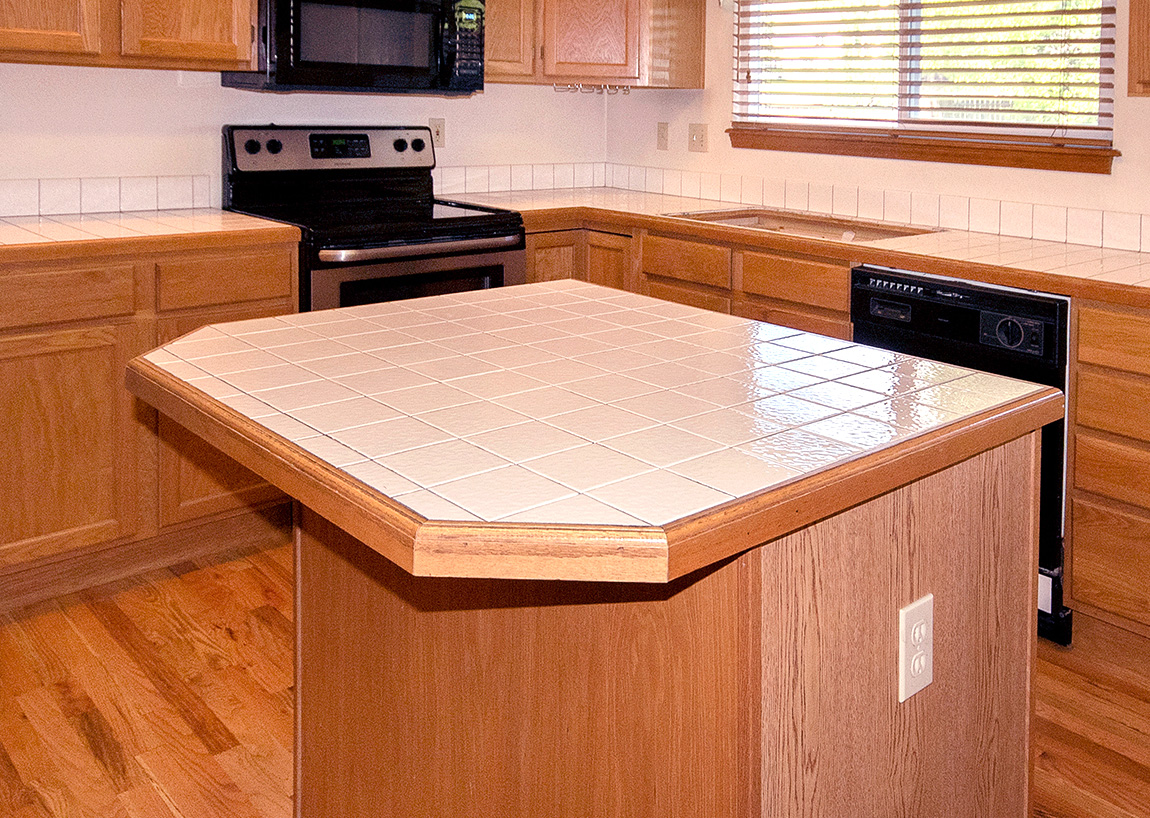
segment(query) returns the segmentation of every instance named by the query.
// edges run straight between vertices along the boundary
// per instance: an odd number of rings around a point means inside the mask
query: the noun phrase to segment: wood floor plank
[[[146,784],[123,792],[118,797],[125,811],[127,818],[182,818],[158,789],[154,783],[150,781]],[[285,815],[279,818],[289,818]]]
[[[0,815],[9,816],[13,818],[52,818],[37,791],[25,784],[2,743],[0,743]]]
[[[139,761],[146,768],[165,798],[183,818],[263,818],[258,811],[213,756],[205,754],[176,754],[157,751],[141,754]]]
[[[1035,787],[1036,815],[1060,818],[1144,818],[1150,814],[1150,769],[1137,764],[1112,749],[1087,741],[1080,734],[1038,717],[1035,727],[1036,772]]]

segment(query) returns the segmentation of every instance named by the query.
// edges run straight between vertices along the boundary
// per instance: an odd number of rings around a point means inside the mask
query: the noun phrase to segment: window
[[[736,16],[733,125],[729,132],[734,146],[1109,173],[1113,156],[1112,139],[1115,10],[1108,0],[1031,0],[1027,2],[987,2],[983,0],[739,0]]]

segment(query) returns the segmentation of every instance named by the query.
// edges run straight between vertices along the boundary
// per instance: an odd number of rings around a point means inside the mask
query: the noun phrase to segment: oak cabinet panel
[[[583,236],[586,260],[583,266],[584,279],[591,283],[618,289],[629,289],[632,237],[589,230]]]
[[[802,309],[799,305],[762,299],[753,300],[737,299],[733,302],[731,312],[736,315],[807,332],[848,340],[852,339],[852,326],[849,319]]]
[[[132,402],[123,387],[124,369],[130,357],[143,351],[137,324],[127,322],[0,338],[0,414],[4,429],[0,444],[0,566],[6,566],[130,535],[136,529],[136,500],[139,491],[138,430],[132,415]]]
[[[732,251],[728,247],[663,236],[646,235],[642,245],[642,271],[645,276],[655,276],[728,289],[731,283],[730,279]]]
[[[1074,599],[1128,618],[1150,628],[1150,585],[1145,581],[1150,571],[1150,514],[1121,511],[1090,501],[1076,500],[1072,510],[1075,533],[1073,582]]]
[[[664,280],[648,279],[645,283],[647,295],[658,298],[708,310],[724,313],[731,313],[731,302],[729,294]]]
[[[292,276],[290,272],[297,249],[276,247],[227,253],[186,255],[161,260],[156,264],[157,308],[164,311],[290,297],[292,290]]]
[[[1145,409],[1150,405],[1150,379],[1124,373],[1085,367],[1079,370],[1077,381],[1076,420],[1079,425],[1098,429],[1142,441],[1150,442],[1150,417]]]
[[[1150,315],[1083,306],[1078,310],[1078,361],[1115,368],[1150,376]]]
[[[1150,0],[1130,0],[1129,7],[1128,89],[1128,96],[1150,96]]]
[[[485,52],[485,72],[487,76],[529,77],[534,73],[535,37],[535,9],[534,0],[486,0],[484,44]]]
[[[50,54],[95,55],[100,49],[100,0],[37,0],[37,2],[11,2],[0,4],[0,51],[29,52],[42,52]]]
[[[546,0],[542,5],[544,44],[543,62],[545,74],[552,77],[581,76],[618,80],[637,80],[639,76],[639,48],[640,0]]]
[[[627,289],[630,275],[631,253],[631,237],[592,230],[564,230],[530,234],[526,235],[527,269],[527,281],[531,283],[572,278],[619,289]]]
[[[11,265],[0,277],[5,297],[0,301],[0,330],[48,324],[132,315],[134,308],[134,269],[131,263],[115,264],[87,264],[51,263],[46,264]]]
[[[251,58],[252,8],[251,0],[121,0],[122,17],[121,28],[122,53],[126,55],[196,61],[245,63]]]
[[[526,235],[526,264],[527,270],[526,279],[529,283],[576,278],[578,248],[581,231],[571,230],[530,234]]]
[[[751,251],[739,253],[741,264],[741,289],[746,292],[849,314],[850,304],[850,266],[792,256]]]

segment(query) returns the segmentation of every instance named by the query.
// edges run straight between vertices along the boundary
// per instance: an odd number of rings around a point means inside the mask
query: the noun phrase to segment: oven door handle
[[[317,257],[321,263],[346,263],[396,258],[421,255],[443,255],[484,250],[511,248],[520,244],[523,238],[518,234],[504,236],[465,240],[436,242],[378,247],[320,250]]]

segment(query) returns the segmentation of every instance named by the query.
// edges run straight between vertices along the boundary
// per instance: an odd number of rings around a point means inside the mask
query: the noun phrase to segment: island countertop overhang
[[[881,444],[852,447],[828,437],[825,441],[833,453],[848,453],[804,471],[779,469],[777,453],[767,451],[766,460],[773,469],[774,482],[737,494],[733,488],[726,495],[712,484],[715,502],[706,505],[706,494],[699,509],[688,503],[682,516],[652,514],[647,520],[637,516],[643,507],[619,505],[630,513],[606,514],[600,522],[563,522],[563,514],[533,520],[529,511],[505,514],[505,519],[484,519],[475,512],[455,513],[456,519],[438,517],[434,514],[436,494],[431,489],[448,484],[430,482],[430,486],[406,485],[395,495],[363,478],[369,468],[399,462],[394,454],[373,458],[362,451],[352,455],[331,456],[335,444],[349,450],[348,440],[322,433],[300,438],[301,432],[284,433],[289,421],[301,422],[267,404],[262,410],[252,409],[270,397],[265,389],[250,389],[260,378],[248,381],[250,392],[232,385],[246,380],[234,374],[266,370],[263,375],[275,375],[274,367],[298,376],[294,367],[307,367],[307,361],[289,361],[286,348],[275,354],[276,345],[260,347],[259,342],[272,340],[271,333],[297,331],[322,334],[322,326],[336,327],[342,320],[375,322],[375,331],[396,332],[415,316],[405,313],[396,326],[389,326],[385,315],[398,316],[395,306],[377,309],[353,308],[328,314],[313,313],[268,320],[277,324],[248,322],[243,326],[224,325],[235,335],[210,327],[204,336],[181,339],[185,344],[199,340],[216,341],[217,353],[182,359],[172,351],[181,341],[133,361],[126,376],[129,390],[368,545],[410,573],[421,576],[472,577],[519,579],[557,579],[665,583],[767,542],[1028,433],[1062,416],[1062,394],[1056,390],[1002,379],[975,382],[991,393],[1000,387],[998,396],[986,395],[968,404],[966,413],[945,412],[933,404],[924,404],[939,420],[918,431],[897,428],[891,423],[892,437]],[[593,311],[605,305],[616,308],[600,315],[614,315],[620,323],[630,319],[646,322],[650,330],[660,329],[675,341],[693,337],[703,343],[727,342],[722,333],[732,333],[732,340],[761,325],[728,316],[709,316],[699,311],[629,294],[574,282],[554,282],[543,285],[527,285],[490,296],[458,296],[437,303],[432,311],[421,314],[426,323],[406,324],[409,328],[437,326],[435,319],[499,344],[494,349],[548,349],[576,344],[575,339],[595,336],[595,332],[578,334],[571,323],[564,325],[564,336],[538,339],[550,333],[539,330],[569,320],[552,310],[563,310],[564,299],[570,299],[567,307]],[[646,416],[647,425],[635,432],[635,439],[618,441],[620,434],[606,440],[575,442],[567,451],[579,450],[588,456],[601,451],[632,458],[650,468],[648,473],[668,472],[667,485],[681,485],[682,473],[693,474],[687,467],[656,465],[661,454],[647,455],[639,446],[644,432],[657,441],[656,427],[673,434],[684,431],[672,423],[660,423]],[[771,332],[740,347],[736,344],[720,351],[726,355],[736,348],[749,355],[792,349],[804,353],[803,344],[817,347],[816,336],[787,331],[779,336]],[[854,425],[873,435],[877,428],[865,423],[869,416],[837,410],[820,419],[793,427],[813,439],[794,436],[796,440],[823,440],[811,430],[840,435],[833,424]],[[821,354],[799,355],[790,362],[806,360],[807,370],[840,362],[842,371],[850,371],[848,359],[865,360],[864,348],[841,341],[841,346]],[[477,324],[447,317],[442,308],[468,305],[457,313],[470,313],[476,322],[494,326],[492,315],[520,313],[516,322],[501,329],[477,330]],[[330,368],[337,357],[349,366],[356,351],[350,339],[360,334],[311,339],[304,342],[351,343],[343,352],[337,346],[327,348],[326,364],[312,369]],[[431,369],[452,370],[448,354],[432,360],[444,362],[438,367],[423,366],[411,369],[397,364],[377,349],[388,367],[379,369],[379,378],[416,373],[425,376]],[[874,406],[903,399],[949,383],[953,386],[967,376],[949,371],[934,387],[918,381],[916,389],[892,398],[876,392]],[[714,444],[711,451],[683,462],[698,464],[710,457],[718,464],[723,458],[753,454],[753,448]],[[411,358],[418,344],[432,344],[440,352],[445,348],[435,341],[418,339],[419,331],[388,339],[399,343],[381,350],[402,350]],[[747,393],[762,400],[787,394],[804,405],[827,407],[806,399],[819,393],[791,394],[809,386],[780,392],[750,385],[763,391]],[[612,493],[597,488],[583,493],[564,483],[571,491],[556,503],[581,498],[603,506]],[[266,355],[253,370],[220,365],[229,355]],[[329,402],[359,409],[365,404],[359,398],[377,401],[388,410],[394,409],[383,392]],[[437,426],[433,442],[423,446],[450,445],[448,440],[487,442],[479,435],[450,436]],[[729,386],[730,377],[699,378],[697,395]],[[777,400],[757,420],[774,431],[761,439],[792,430],[770,425],[777,422],[770,412],[780,408]],[[472,393],[465,393],[462,413],[480,413],[487,404]],[[641,373],[653,396],[673,391],[651,382],[662,371],[653,363],[651,373]],[[491,459],[489,472],[477,471],[478,482],[504,468],[524,469],[519,461],[503,465]],[[534,430],[539,418],[529,418],[502,428]],[[530,364],[502,369],[540,376],[545,369],[530,370]],[[379,434],[399,426],[386,423],[401,420],[399,415],[380,420]],[[720,413],[729,408],[717,403],[695,417]],[[765,375],[775,365],[759,363],[750,370]],[[458,382],[464,376],[436,379],[440,387]],[[600,328],[601,338],[623,337],[622,333]],[[560,432],[571,435],[569,423],[553,420]],[[431,302],[422,299],[422,305],[400,307],[401,312],[428,306]],[[959,389],[954,395],[976,397],[981,393]],[[538,388],[521,393],[541,392],[551,386],[540,380]],[[332,377],[323,381],[344,386],[349,381]],[[783,368],[779,372],[789,377],[800,370]],[[527,298],[510,308],[507,298]],[[913,381],[913,375],[898,372],[898,379]],[[675,337],[673,332],[695,329],[699,331]],[[685,356],[704,361],[706,347],[695,356]],[[872,367],[865,371],[882,374],[888,370]],[[426,412],[402,417],[426,419]],[[614,402],[634,408],[633,397],[628,405],[622,398]],[[656,344],[646,351],[673,348]],[[539,466],[523,472],[538,476]],[[675,393],[684,399],[695,397],[689,393]],[[878,384],[882,380],[875,374],[869,381]],[[792,346],[776,344],[790,338]],[[869,382],[854,375],[856,384]],[[211,342],[197,352],[210,351]],[[838,383],[842,381],[822,379],[821,383]],[[303,412],[305,419],[319,415]],[[360,457],[349,465],[343,460]],[[405,450],[418,452],[423,445]],[[582,322],[593,327],[588,316]],[[615,518],[630,518],[625,524]],[[676,361],[658,360],[661,365]],[[402,395],[408,401],[414,393]],[[528,321],[530,311],[536,320]],[[392,403],[403,403],[393,396]],[[674,322],[689,322],[678,327]]]

